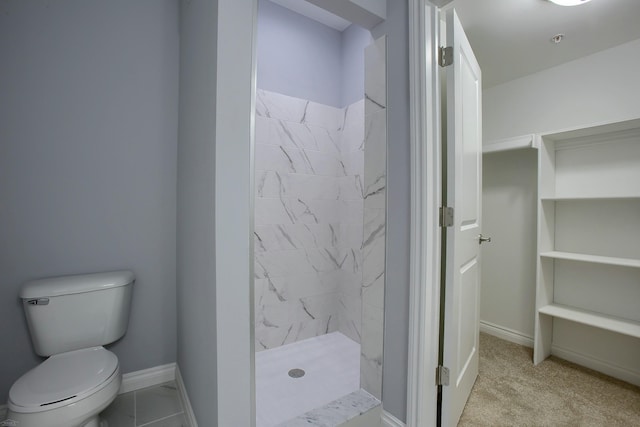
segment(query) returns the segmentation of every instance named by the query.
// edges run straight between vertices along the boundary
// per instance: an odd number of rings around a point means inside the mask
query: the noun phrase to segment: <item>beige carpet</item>
[[[480,372],[458,426],[640,426],[640,388],[551,356],[537,367],[532,364],[532,349],[508,342],[486,334],[480,334]]]

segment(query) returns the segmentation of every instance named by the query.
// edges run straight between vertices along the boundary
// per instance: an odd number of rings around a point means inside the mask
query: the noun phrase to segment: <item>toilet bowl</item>
[[[120,339],[125,334],[128,322],[134,275],[128,271],[111,272],[41,279],[25,283],[21,289],[20,294],[35,352],[41,356],[49,356],[46,360],[20,377],[9,390],[7,421],[19,427],[101,427],[99,413],[107,407],[115,398],[121,385],[122,377],[117,356],[102,346]]]
[[[121,385],[121,376],[117,356],[101,347],[96,347],[54,355],[24,375],[14,383],[9,393],[8,412],[7,417],[21,427],[99,427],[98,414],[114,400]]]

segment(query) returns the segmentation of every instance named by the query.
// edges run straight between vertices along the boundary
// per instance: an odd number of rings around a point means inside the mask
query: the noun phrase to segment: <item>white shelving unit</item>
[[[539,151],[538,251],[534,351],[534,364],[540,363],[551,354],[554,330],[554,319],[560,319],[640,339],[640,120],[619,123],[541,136]]]

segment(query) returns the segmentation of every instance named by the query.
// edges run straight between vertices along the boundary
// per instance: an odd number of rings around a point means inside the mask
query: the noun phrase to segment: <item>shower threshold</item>
[[[372,427],[380,425],[381,415],[381,402],[377,399],[365,391],[360,389],[319,408],[310,411],[293,419],[280,424],[276,427],[307,427],[311,426],[315,427],[360,426]]]

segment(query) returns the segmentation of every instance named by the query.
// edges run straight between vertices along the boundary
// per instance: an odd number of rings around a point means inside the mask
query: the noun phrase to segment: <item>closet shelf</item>
[[[528,148],[538,149],[538,140],[535,134],[529,134],[521,136],[506,139],[496,140],[483,145],[483,154],[507,151]]]
[[[569,196],[561,197],[563,196],[551,197],[540,197],[540,200],[545,201],[579,201],[583,200],[585,201],[596,200],[594,201],[601,200],[605,201],[612,200],[610,201],[619,200],[627,200],[640,199],[640,195],[629,195],[627,196]]]
[[[600,256],[576,253],[557,251],[541,252],[540,257],[584,262],[619,266],[636,268],[640,268],[640,260],[635,259]]]
[[[539,308],[538,313],[564,319],[598,328],[603,329],[638,338],[640,338],[640,322],[606,315],[599,313],[589,311],[557,304],[551,304]]]

